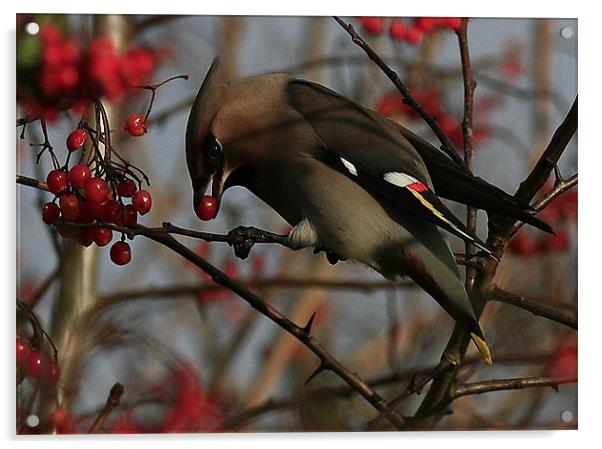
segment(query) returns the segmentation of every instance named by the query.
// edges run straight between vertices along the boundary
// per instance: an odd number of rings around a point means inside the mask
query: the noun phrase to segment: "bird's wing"
[[[475,176],[463,167],[459,166],[446,155],[434,147],[428,142],[397,123],[393,123],[401,134],[408,140],[421,156],[431,177],[436,194],[441,197],[457,202],[465,204],[497,214],[518,219],[548,233],[554,233],[552,227],[536,217],[534,209],[527,204],[521,202],[501,189],[479,177]]]
[[[433,185],[423,160],[415,149],[396,129],[392,124],[340,95],[320,85],[308,81],[292,80],[287,87],[290,105],[303,115],[313,129],[323,146],[312,155],[357,182],[377,197],[385,198],[435,224],[461,238],[474,244],[494,257],[493,252],[450,211],[435,194]]]

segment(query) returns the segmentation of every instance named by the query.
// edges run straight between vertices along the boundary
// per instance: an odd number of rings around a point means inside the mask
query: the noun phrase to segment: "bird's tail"
[[[487,363],[492,364],[491,353],[477,319],[451,250],[443,238],[436,226],[428,222],[413,219],[407,214],[400,214],[396,219],[410,235],[400,245],[399,251],[394,248],[387,248],[384,254],[387,256],[380,260],[379,267],[397,267],[397,273],[411,277],[417,284],[438,302],[441,307],[460,325],[471,338]],[[390,259],[391,255],[395,255],[394,259]],[[380,270],[386,275],[386,270]]]
[[[479,351],[485,362],[489,365],[493,364],[491,353],[487,343],[478,324],[477,323],[478,332],[468,332],[473,342]]]

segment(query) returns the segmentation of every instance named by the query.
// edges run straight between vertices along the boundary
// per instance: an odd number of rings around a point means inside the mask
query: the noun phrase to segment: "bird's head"
[[[229,187],[236,185],[248,186],[253,177],[255,167],[269,157],[270,139],[274,137],[274,132],[266,132],[276,120],[273,105],[274,76],[261,76],[228,83],[217,57],[213,62],[202,84],[191,109],[186,132],[186,149],[187,163],[193,189],[193,208],[197,211],[201,200],[212,180],[212,195],[219,204],[223,192]]]

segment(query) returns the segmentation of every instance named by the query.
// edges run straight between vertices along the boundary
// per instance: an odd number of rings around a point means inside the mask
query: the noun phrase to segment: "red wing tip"
[[[424,192],[428,190],[428,187],[424,184],[421,182],[417,181],[407,185],[408,188],[415,191],[420,192]]]

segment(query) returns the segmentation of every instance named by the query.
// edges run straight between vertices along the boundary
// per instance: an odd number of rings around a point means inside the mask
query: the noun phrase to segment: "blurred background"
[[[320,361],[308,350],[229,291],[215,287],[210,278],[171,251],[139,236],[132,241],[132,261],[123,267],[112,264],[107,248],[87,247],[63,239],[40,219],[42,204],[53,199],[50,193],[18,186],[17,298],[32,310],[57,347],[60,376],[52,383],[26,372],[17,388],[17,433],[87,432],[105,405],[110,388],[118,381],[126,387],[119,406],[103,422],[100,432],[337,431],[364,430],[376,411],[330,371],[303,385]],[[166,221],[190,229],[224,233],[241,224],[286,233],[289,225],[243,188],[228,189],[216,220],[201,223],[192,211],[192,192],[184,157],[184,133],[190,105],[214,56],[220,55],[230,78],[280,71],[316,81],[394,119],[436,144],[437,140],[417,116],[404,105],[393,85],[330,17],[110,16],[55,16],[27,14],[17,16],[17,112],[21,118],[34,108],[48,115],[48,136],[60,161],[66,160],[65,138],[82,117],[74,108],[58,113],[33,102],[44,88],[44,64],[49,64],[42,33],[51,25],[82,54],[101,35],[111,39],[124,67],[134,67],[150,85],[179,74],[189,74],[189,81],[175,80],[157,89],[146,136],[130,139],[120,130],[125,116],[146,113],[151,93],[138,90],[109,91],[104,99],[115,132],[113,142],[123,156],[146,172],[154,208],[138,222],[155,227]],[[244,282],[299,325],[316,312],[315,335],[334,356],[389,400],[403,391],[414,374],[437,364],[454,325],[451,319],[429,296],[412,284],[391,285],[374,272],[354,263],[329,264],[324,256],[308,250],[293,252],[279,246],[255,245],[248,260],[237,260],[228,245],[177,238],[231,276]],[[477,87],[475,93],[475,173],[512,194],[527,175],[577,95],[577,21],[569,19],[478,19],[469,20],[469,44]],[[462,148],[463,87],[458,44],[451,20],[434,25],[419,18],[362,18],[347,18],[376,51],[395,69],[427,111],[436,116],[456,147]],[[556,200],[541,216],[555,228],[556,237],[525,227],[511,240],[495,279],[499,287],[575,315],[577,307],[577,190],[573,190]],[[489,303],[481,322],[497,363],[487,367],[471,346],[458,382],[514,377],[569,374],[577,372],[577,332],[504,303]],[[497,392],[459,398],[436,429],[514,429],[577,428],[577,386]],[[17,129],[17,174],[43,180],[53,166],[47,153],[35,165],[38,149],[29,145],[45,140],[38,122]],[[567,177],[577,172],[576,138],[560,159],[560,172]],[[19,314],[17,330],[22,342],[32,338],[31,325]],[[399,408],[404,415],[412,415],[424,395],[411,397]],[[487,216],[478,212],[478,235],[487,237]],[[39,350],[53,364],[52,349],[46,339]],[[454,252],[464,252],[463,241],[448,237]],[[450,202],[452,210],[462,218],[466,209]],[[378,430],[391,428],[384,420]]]

